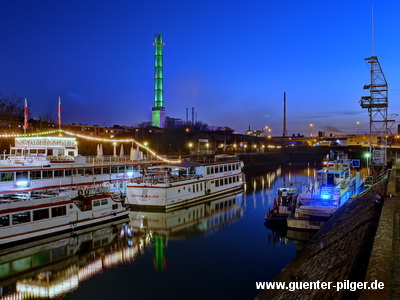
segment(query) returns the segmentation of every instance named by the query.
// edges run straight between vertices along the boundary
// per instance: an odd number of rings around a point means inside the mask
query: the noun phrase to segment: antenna
[[[371,44],[372,56],[374,56],[374,7],[372,4],[371,17]]]

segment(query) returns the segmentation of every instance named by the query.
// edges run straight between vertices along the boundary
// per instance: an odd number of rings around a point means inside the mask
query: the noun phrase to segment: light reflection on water
[[[63,294],[66,299],[252,299],[259,293],[255,288],[255,281],[270,281],[296,255],[296,248],[301,248],[308,237],[301,236],[296,232],[289,232],[285,229],[269,229],[263,225],[265,213],[272,207],[277,188],[290,181],[305,183],[312,183],[317,168],[313,162],[272,168],[260,174],[247,174],[244,193],[219,199],[167,213],[153,212],[131,212],[129,228],[122,224],[112,227],[107,227],[72,237],[61,238],[29,247],[25,246],[10,253],[3,252],[0,258],[0,290],[5,300],[5,294],[23,292],[22,299],[38,299],[37,295],[42,295],[46,298],[58,298]],[[57,257],[56,253],[64,253]]]

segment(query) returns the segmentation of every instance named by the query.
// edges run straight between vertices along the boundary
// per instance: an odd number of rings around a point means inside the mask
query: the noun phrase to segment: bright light
[[[321,197],[323,200],[327,200],[330,199],[330,195],[326,194],[322,194],[324,195],[321,195]]]
[[[134,172],[133,171],[129,171],[126,173],[129,178],[131,178],[133,176]]]
[[[26,180],[20,180],[21,181],[18,181],[15,183],[15,187],[27,187],[29,182]]]
[[[371,157],[371,154],[368,152],[364,154],[364,157],[368,158]]]

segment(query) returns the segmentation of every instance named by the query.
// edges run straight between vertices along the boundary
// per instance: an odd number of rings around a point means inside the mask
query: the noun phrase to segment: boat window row
[[[27,171],[15,172],[0,172],[0,182],[19,180],[27,180],[28,178],[31,180],[49,179],[54,178],[76,176],[88,176],[92,175],[113,174],[125,173],[131,171],[135,171],[138,169],[133,166],[118,166],[114,167],[104,167],[84,168],[72,169],[50,170]]]
[[[204,190],[206,190],[206,182],[202,182],[204,183],[199,183],[193,184],[192,189],[189,188],[188,190],[194,193],[201,191],[203,191],[203,184],[204,186]]]
[[[94,200],[93,202],[93,206],[95,207],[103,205],[107,205],[108,203],[108,199],[100,199],[98,200]]]
[[[45,219],[49,219],[51,214],[51,218],[59,217],[61,216],[65,216],[67,211],[65,206],[57,206],[59,207],[47,208],[39,209],[31,211],[20,212],[13,214],[0,215],[0,227],[10,226],[11,225],[15,225],[32,222],[33,221],[37,221]]]
[[[227,164],[216,166],[212,166],[206,167],[206,173],[207,175],[219,173],[231,171],[238,170],[240,169],[240,164],[238,163],[234,163],[232,164]]]
[[[219,179],[216,179],[215,182],[215,187],[217,187],[233,183],[239,182],[240,178],[239,177],[241,176],[237,175],[236,176],[232,176]]]

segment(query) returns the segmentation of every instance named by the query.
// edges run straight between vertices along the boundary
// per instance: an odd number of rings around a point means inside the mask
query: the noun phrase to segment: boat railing
[[[194,175],[194,174],[187,176],[174,176],[170,175],[166,174],[168,175],[146,175],[141,177],[137,177],[131,182],[150,184],[154,184],[152,185],[159,184],[168,184],[172,183],[185,181],[190,180],[198,180],[202,178],[204,176],[200,175]]]

